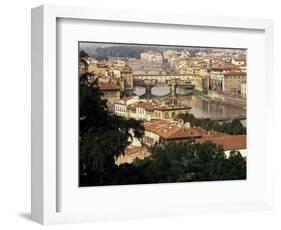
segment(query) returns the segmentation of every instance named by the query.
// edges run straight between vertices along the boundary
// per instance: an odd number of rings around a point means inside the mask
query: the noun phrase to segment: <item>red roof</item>
[[[196,138],[196,143],[200,143],[201,144],[205,142],[210,141],[218,145],[221,145],[225,151],[232,150],[246,149],[246,135],[221,135],[223,136],[211,137],[204,137],[197,139]]]
[[[133,104],[129,106],[131,109],[134,109],[138,107],[138,108],[142,108],[148,111],[153,111],[154,109],[157,105],[158,104],[146,102],[139,102],[134,104]]]
[[[157,134],[165,139],[177,139],[194,138],[198,138],[202,135],[193,128],[175,127],[172,128],[169,128],[162,130],[159,132]]]
[[[158,119],[157,119],[144,123],[145,130],[156,134],[160,136],[165,139],[176,139],[193,138],[200,137],[203,135],[195,128],[191,128],[181,127],[179,126],[179,122],[168,120]]]
[[[113,90],[111,91],[116,91],[120,90],[120,87],[116,85],[109,83],[103,83],[99,85],[99,88],[103,91],[109,91]]]

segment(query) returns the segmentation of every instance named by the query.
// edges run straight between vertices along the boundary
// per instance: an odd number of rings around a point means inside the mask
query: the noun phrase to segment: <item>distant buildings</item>
[[[226,72],[214,72],[210,73],[209,82],[209,90],[215,91],[221,93],[228,94],[226,95],[240,96],[244,98],[245,98],[246,94],[246,87],[245,89],[246,81],[246,73],[244,72],[238,71],[236,72],[232,71],[228,71]]]
[[[140,55],[141,60],[148,61],[146,62],[151,62],[162,63],[163,61],[163,57],[161,53],[160,52],[152,51],[146,51],[148,52],[144,52],[140,54]]]
[[[124,83],[124,89],[132,89],[133,87],[133,80],[132,69],[127,65],[125,65],[121,70],[121,78]]]
[[[223,74],[223,92],[227,94],[236,96],[240,96],[242,95],[241,90],[241,83],[245,84],[246,78],[246,73],[244,72],[228,72]],[[244,91],[243,93],[245,93]]]
[[[246,70],[246,53],[243,49],[237,51],[229,49],[212,49],[212,53],[203,49],[191,56],[187,49],[177,50],[167,48],[160,52],[153,49],[140,53],[140,58],[126,58],[110,57],[106,60],[99,61],[92,57],[84,58],[80,60],[80,74],[87,72],[94,73],[97,77],[100,84],[113,84],[119,86],[121,93],[130,92],[126,95],[132,95],[134,88],[134,82],[141,79],[150,78],[155,84],[160,83],[164,83],[171,84],[172,77],[177,84],[188,84],[188,82],[195,85],[195,90],[205,92],[211,91],[225,95],[240,97],[243,101],[246,97]]]
[[[238,66],[242,65],[246,65],[246,56],[244,55],[240,55],[238,56],[234,56],[234,58],[232,60],[232,64],[236,65],[240,65]]]

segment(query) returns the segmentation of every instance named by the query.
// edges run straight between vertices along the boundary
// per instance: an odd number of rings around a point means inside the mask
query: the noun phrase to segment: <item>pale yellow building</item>
[[[154,116],[155,118],[164,119],[171,119],[175,118],[180,114],[189,113],[191,111],[191,107],[183,106],[179,107],[173,106],[160,105],[162,106],[159,106],[155,107],[154,112]]]
[[[242,81],[241,84],[241,96],[244,98],[248,97],[247,96],[247,82],[246,81]]]

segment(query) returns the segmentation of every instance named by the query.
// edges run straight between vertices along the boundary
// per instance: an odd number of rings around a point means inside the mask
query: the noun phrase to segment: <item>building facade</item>
[[[222,74],[224,75],[223,84],[223,92],[226,94],[237,96],[241,96],[241,83],[245,81],[246,81],[246,73],[244,72],[229,72]]]

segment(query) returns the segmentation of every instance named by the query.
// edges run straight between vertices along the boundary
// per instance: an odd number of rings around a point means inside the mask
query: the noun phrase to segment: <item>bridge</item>
[[[170,96],[174,97],[178,95],[184,96],[185,95],[190,95],[193,93],[194,85],[193,85],[189,83],[184,84],[170,83],[153,81],[149,81],[149,82],[141,80],[134,80],[134,87],[138,87],[145,88],[145,93],[139,97],[142,98],[146,98],[146,99],[154,97],[163,97]],[[152,88],[155,87],[160,87],[166,86],[170,88],[170,92],[169,93],[162,96],[159,96],[152,94]],[[178,94],[177,92],[178,90]]]
[[[186,75],[187,74],[168,75],[164,74],[166,75],[133,75],[133,80],[137,82],[140,81],[148,82],[153,83],[153,82],[169,84],[169,85],[174,84],[184,84],[187,82],[195,83],[194,82],[194,78],[195,80],[196,76],[192,74]]]

